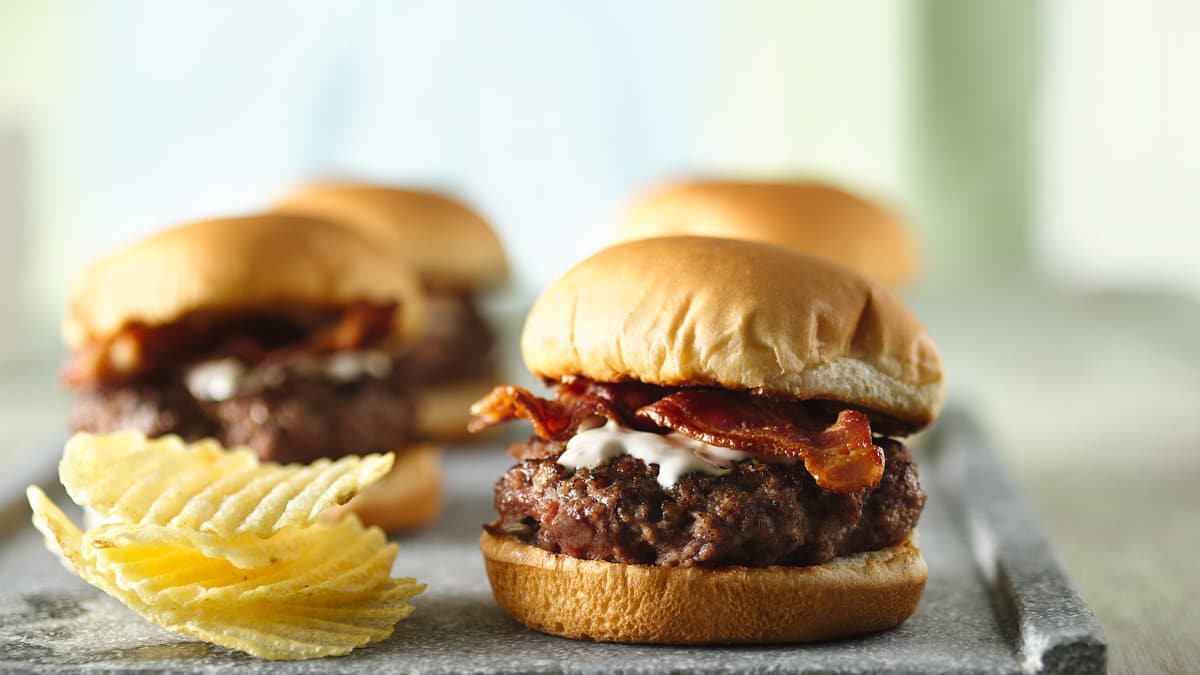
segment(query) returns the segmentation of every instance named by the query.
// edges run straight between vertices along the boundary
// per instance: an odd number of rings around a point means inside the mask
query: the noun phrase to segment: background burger
[[[664,185],[643,195],[629,206],[615,233],[616,241],[671,235],[697,235],[754,240],[778,244],[840,263],[882,284],[894,287],[913,282],[920,270],[917,246],[904,222],[895,213],[876,202],[828,184],[809,182],[745,182],[696,180]]]
[[[568,637],[627,642],[696,643],[808,641],[892,628],[914,613],[927,573],[913,533],[925,499],[911,455],[898,438],[932,423],[944,400],[940,357],[924,328],[891,292],[840,266],[773,245],[702,237],[668,237],[620,244],[588,258],[551,285],[533,305],[521,339],[527,366],[555,389],[555,397],[545,400],[517,387],[498,387],[476,405],[476,429],[520,417],[532,421],[535,434],[511,450],[520,461],[497,482],[494,495],[499,517],[485,528],[480,543],[495,596],[502,609],[531,628]]]
[[[404,369],[406,347],[422,328],[425,310],[418,282],[403,260],[344,229],[312,219],[281,215],[265,215],[198,222],[159,233],[94,263],[75,280],[62,326],[69,353],[62,379],[78,394],[69,422],[75,430],[102,432],[131,429],[153,436],[176,434],[188,440],[214,436],[227,446],[250,445],[265,461],[308,462],[321,457],[397,451],[397,464],[390,476],[351,503],[365,520],[393,531],[422,524],[437,515],[441,496],[439,455],[435,448],[411,444],[414,437],[414,382]]]
[[[411,374],[422,387],[417,409],[417,424],[424,435],[439,440],[462,440],[466,435],[469,405],[498,380],[494,332],[479,312],[479,294],[507,281],[509,267],[499,238],[482,217],[462,203],[436,193],[351,183],[320,183],[304,187],[287,196],[275,208],[280,212],[315,216],[350,228],[403,256],[417,272],[423,284],[429,316],[425,331],[410,350]]]

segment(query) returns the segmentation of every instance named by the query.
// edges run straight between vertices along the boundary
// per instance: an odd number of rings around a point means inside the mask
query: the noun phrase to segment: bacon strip
[[[709,444],[765,455],[787,456],[803,460],[806,468],[821,488],[842,493],[877,486],[883,475],[884,452],[873,443],[869,420],[863,413],[851,410],[841,410],[835,423],[822,429],[821,425],[804,424],[806,415],[789,410],[797,404],[778,404],[762,398],[728,391],[690,390],[672,394],[638,410],[637,416]]]
[[[510,385],[496,387],[483,398],[472,405],[471,413],[477,417],[468,424],[469,432],[479,432],[501,423],[516,419],[528,419],[532,424],[536,435],[544,440],[564,441],[570,438],[585,418],[595,415],[592,411],[579,406],[568,406],[558,401],[540,398],[523,388]]]
[[[654,425],[643,421],[634,415],[635,410],[662,397],[667,390],[640,383],[601,384],[578,378],[558,384],[556,400],[540,398],[523,388],[509,385],[498,386],[471,407],[471,413],[477,417],[468,426],[469,431],[478,432],[513,419],[526,419],[532,422],[536,435],[544,440],[564,442],[573,437],[582,423],[593,416],[608,417],[627,427],[644,430],[654,430]]]
[[[394,316],[397,309],[397,303],[376,304],[365,302],[358,302],[346,308],[336,322],[321,329],[312,334],[294,348],[317,353],[325,353],[358,349],[381,343],[390,336],[394,326]]]
[[[517,386],[499,386],[472,407],[472,413],[478,416],[469,427],[474,432],[517,418],[530,420],[539,439],[534,456],[561,448],[587,419],[601,414],[623,425],[649,431],[673,430],[709,444],[765,455],[799,458],[820,487],[842,493],[878,485],[884,470],[884,454],[872,441],[870,422],[864,413],[843,409],[832,426],[819,419],[801,404],[780,402],[742,392],[705,389],[671,389],[634,383],[602,384],[580,379],[560,384],[557,400],[543,399]]]
[[[193,316],[171,323],[157,326],[129,325],[106,341],[86,346],[70,355],[60,375],[64,383],[72,388],[109,384],[205,358],[235,357],[250,365],[302,351],[321,353],[366,348],[383,342],[391,335],[398,304],[359,302],[346,307],[314,331],[284,316],[275,316],[268,312],[241,312]]]

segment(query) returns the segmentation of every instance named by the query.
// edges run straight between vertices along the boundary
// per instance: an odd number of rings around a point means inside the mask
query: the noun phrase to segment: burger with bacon
[[[252,446],[265,461],[308,462],[324,457],[394,451],[398,459],[393,473],[350,504],[367,521],[393,531],[423,524],[438,514],[441,492],[439,451],[413,442],[415,388],[404,366],[406,349],[422,328],[425,313],[419,283],[405,262],[345,229],[317,220],[281,214],[202,221],[161,232],[95,262],[75,280],[62,325],[69,352],[62,379],[77,395],[69,421],[74,430],[97,432],[136,430],[151,436],[174,434],[190,440],[213,436],[227,446]]]
[[[289,194],[274,207],[279,212],[318,217],[352,230],[408,261],[423,283],[428,317],[424,330],[411,347],[408,371],[421,388],[416,411],[418,429],[425,437],[444,441],[465,440],[469,405],[498,381],[494,331],[480,311],[480,296],[508,281],[508,264],[502,244],[494,231],[479,214],[461,202],[436,192],[350,182],[323,182],[306,185]]]
[[[479,541],[495,597],[505,612],[534,629],[569,637],[622,642],[683,643],[788,642],[822,640],[893,628],[915,612],[927,575],[913,532],[925,500],[912,457],[900,439],[932,423],[943,402],[943,383],[939,352],[919,322],[891,292],[838,265],[770,244],[700,237],[667,237],[623,243],[590,257],[552,284],[536,302],[526,321],[521,347],[526,365],[554,390],[548,399],[513,386],[499,386],[474,406],[476,429],[519,418],[532,422],[534,435],[511,449],[519,462],[496,482],[494,498],[498,514]]]

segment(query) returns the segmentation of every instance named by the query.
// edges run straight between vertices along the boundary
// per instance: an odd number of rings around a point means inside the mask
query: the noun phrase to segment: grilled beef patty
[[[414,407],[412,391],[403,374],[395,371],[389,378],[362,377],[347,383],[320,377],[289,373],[271,387],[238,393],[228,399],[217,401],[196,400],[179,379],[156,383],[126,384],[91,391],[77,398],[69,422],[75,430],[102,432],[133,429],[151,436],[176,434],[190,441],[213,436],[227,446],[247,445],[255,449],[263,460],[282,462],[310,462],[318,458],[399,450],[412,436],[414,428]]]
[[[579,558],[630,564],[712,567],[739,565],[757,567],[776,565],[802,566],[824,563],[840,555],[878,549],[901,542],[915,526],[925,501],[911,456],[902,444],[892,439],[876,439],[886,456],[885,472],[877,488],[841,494],[819,488],[802,464],[767,463],[756,459],[741,461],[726,476],[688,473],[672,488],[663,488],[656,480],[658,467],[626,455],[596,468],[572,470],[551,459],[526,460],[512,467],[495,485],[495,505],[501,517],[487,528],[496,536],[508,535],[541,548]]]
[[[428,296],[428,325],[425,335],[417,340],[406,353],[404,368],[415,382],[422,384],[439,384],[485,376],[494,371],[493,355],[494,337],[490,328],[480,313],[472,293],[430,290]]]

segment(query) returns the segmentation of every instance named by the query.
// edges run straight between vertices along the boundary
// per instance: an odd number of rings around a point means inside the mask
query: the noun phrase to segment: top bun
[[[528,315],[521,342],[525,363],[536,375],[553,380],[576,375],[603,382],[633,380],[665,386],[716,386],[799,400],[826,399],[861,408],[896,431],[913,431],[931,423],[945,400],[941,362],[935,344],[915,317],[892,292],[843,267],[783,247],[747,241],[701,237],[665,237],[623,243],[601,251],[574,267],[543,291]]]
[[[670,235],[695,235],[747,239],[779,244],[840,263],[878,282],[895,287],[911,282],[917,274],[919,265],[916,245],[897,215],[877,204],[832,186],[818,183],[692,181],[665,185],[635,201],[619,224],[615,240],[620,241]]]
[[[318,217],[354,229],[363,235],[389,244],[408,260],[428,286],[460,289],[474,289],[499,285],[508,279],[508,265],[500,239],[481,216],[460,202],[432,192],[348,183],[319,183],[302,187],[286,197],[275,207],[275,211]]]
[[[172,322],[192,312],[341,306],[358,301],[398,302],[397,331],[402,338],[418,334],[424,319],[423,297],[417,277],[402,260],[345,229],[314,219],[274,214],[202,221],[162,231],[97,261],[75,279],[63,323],[63,337],[72,350],[106,340],[131,324],[158,325]]]

